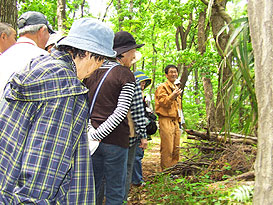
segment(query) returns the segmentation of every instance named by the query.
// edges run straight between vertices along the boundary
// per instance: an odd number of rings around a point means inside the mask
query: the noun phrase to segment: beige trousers
[[[179,128],[179,124],[178,120],[174,120],[173,118],[159,116],[159,127],[161,142],[160,146],[161,162],[161,166],[162,170],[169,167],[173,166],[178,163],[179,158],[179,154],[180,148],[179,149],[180,143],[180,137],[181,133]]]

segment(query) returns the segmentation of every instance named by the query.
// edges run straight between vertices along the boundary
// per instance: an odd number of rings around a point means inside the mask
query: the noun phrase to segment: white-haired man
[[[16,43],[16,32],[12,27],[12,26],[6,23],[0,22],[0,55],[13,45]]]
[[[54,32],[43,14],[39,12],[32,11],[28,11],[20,16],[18,20],[18,30],[19,38],[17,41],[17,43],[0,56],[0,97],[8,80],[13,73],[22,70],[27,64],[31,59],[38,56],[48,54],[45,50],[45,46],[49,38],[49,34]]]

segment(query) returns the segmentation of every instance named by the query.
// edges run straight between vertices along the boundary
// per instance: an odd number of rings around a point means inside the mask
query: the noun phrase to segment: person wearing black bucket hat
[[[114,32],[104,22],[91,18],[82,18],[73,22],[72,26],[67,36],[58,42],[57,49],[53,48],[50,54],[42,55],[31,60],[23,71],[15,73],[10,79],[0,100],[0,168],[0,204],[95,204],[95,188],[92,161],[87,132],[87,125],[89,113],[88,90],[83,83],[82,80],[90,76],[92,72],[100,67],[105,59],[115,57],[116,53],[113,49]]]
[[[123,65],[130,68],[134,59],[135,59],[135,53],[137,48],[140,48],[146,44],[136,44],[136,42],[133,36],[129,33],[125,31],[120,31],[115,34],[114,42],[114,46],[113,48],[117,53],[117,60]]]
[[[103,82],[98,93],[91,116],[91,121],[95,131],[90,132],[90,138],[101,141],[98,147],[92,156],[94,170],[96,189],[97,203],[101,205],[104,192],[103,184],[103,178],[106,180],[105,187],[106,204],[122,204],[124,199],[126,178],[129,141],[130,130],[127,115],[130,108],[135,119],[136,127],[136,131],[145,138],[147,138],[144,117],[144,110],[142,102],[142,98],[140,84],[136,85],[135,78],[130,69],[132,62],[135,58],[135,54],[136,48],[144,45],[138,45],[130,33],[122,31],[115,34],[113,49],[117,52],[118,57],[104,62],[102,66],[91,75],[85,82],[89,90],[89,98],[90,104],[98,86],[105,73],[111,68],[111,70]],[[147,145],[147,140],[142,144],[144,149]]]
[[[132,105],[130,109],[130,114],[128,115],[128,119],[131,131],[129,141],[129,145],[127,165],[127,174],[125,188],[125,193],[124,200],[127,201],[128,194],[132,178],[132,173],[134,162],[135,157],[136,147],[139,146],[139,148],[143,150],[147,148],[147,136],[146,129],[145,112],[143,104],[142,96],[142,92],[139,79],[136,79],[136,85],[132,102]],[[114,45],[114,49],[117,53],[117,61],[121,64],[127,67],[131,67],[133,63],[135,63],[138,59],[136,54],[140,54],[136,49],[140,48],[146,44],[137,44],[133,36],[128,32],[124,31],[120,31],[115,34]]]
[[[117,52],[117,56],[118,56],[129,51],[133,49],[140,48],[146,44],[136,44],[136,42],[133,36],[129,33],[125,31],[120,31],[115,34],[114,45],[113,49]]]
[[[3,91],[4,87],[11,75],[15,72],[22,70],[31,59],[38,56],[42,55],[46,55],[48,53],[44,50],[47,42],[49,38],[49,34],[54,32],[43,14],[39,12],[33,11],[29,11],[24,13],[19,17],[18,22],[18,27],[19,31],[18,32],[19,38],[15,45],[14,45],[4,53],[1,55],[0,62],[1,66],[0,73],[0,96]]]

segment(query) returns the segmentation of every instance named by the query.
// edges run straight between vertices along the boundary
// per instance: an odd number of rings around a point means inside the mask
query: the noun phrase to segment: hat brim
[[[135,53],[135,57],[132,61],[131,63],[133,64],[137,62],[141,59],[142,55],[140,51],[136,51]]]
[[[51,34],[57,33],[52,29],[51,25],[47,24],[48,32]]]
[[[144,89],[148,87],[152,82],[152,79],[148,77],[144,74],[140,74],[140,75],[134,77],[138,78],[139,82],[141,82],[145,81],[145,84]]]
[[[146,88],[151,84],[152,80],[150,78],[145,80],[145,84],[144,89]]]
[[[140,48],[146,44],[136,44],[134,45],[128,46],[124,46],[115,48],[113,49],[117,52],[117,56],[118,56],[133,49]]]
[[[64,45],[65,45],[77,48],[83,50],[98,54],[104,56],[114,58],[116,57],[116,51],[107,49],[107,48],[101,46],[99,43],[84,39],[80,39],[77,37],[72,36],[68,36],[64,38],[57,44],[57,46]]]

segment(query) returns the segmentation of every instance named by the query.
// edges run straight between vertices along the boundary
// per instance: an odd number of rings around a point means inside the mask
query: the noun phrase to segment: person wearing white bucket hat
[[[87,122],[89,111],[87,97],[88,90],[81,81],[87,77],[102,64],[104,59],[115,57],[116,52],[112,49],[114,34],[110,28],[100,21],[90,18],[82,18],[74,22],[67,36],[59,42],[57,49],[52,49],[51,54],[41,56],[33,59],[23,71],[14,75],[7,84],[4,95],[0,102],[0,153],[1,157],[0,164],[0,202],[7,204],[95,204],[95,191],[92,162],[87,135]]]

